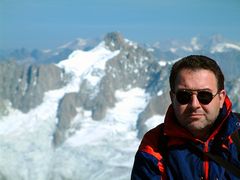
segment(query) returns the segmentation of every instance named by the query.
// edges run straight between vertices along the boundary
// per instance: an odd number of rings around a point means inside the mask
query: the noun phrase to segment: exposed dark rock
[[[56,66],[52,64],[46,65],[35,65],[19,64],[15,62],[11,61],[12,62],[2,63],[0,65],[0,83],[1,87],[5,87],[0,89],[0,97],[3,99],[7,99],[11,102],[13,107],[20,110],[25,113],[26,113],[31,109],[42,103],[43,97],[45,92],[51,90],[61,88],[64,84],[64,77],[62,80],[62,70]]]
[[[76,93],[67,93],[69,94],[65,94],[61,101],[59,103],[58,112],[57,114],[58,122],[56,130],[54,134],[54,145],[57,146],[63,142],[67,136],[66,132],[71,126],[73,118],[75,117],[77,113],[76,108],[77,107],[79,106],[78,99],[78,94]]]
[[[148,129],[146,125],[145,124],[148,119],[155,115],[160,115],[164,116],[166,112],[168,107],[170,104],[170,100],[168,92],[166,92],[159,96],[153,96],[146,108],[140,113],[137,121],[138,137],[141,139],[145,133],[146,133]]]
[[[123,48],[124,44],[124,39],[121,34],[116,32],[111,32],[113,33],[109,33],[105,36],[104,40],[107,47],[108,46],[111,51],[113,51],[118,50]]]

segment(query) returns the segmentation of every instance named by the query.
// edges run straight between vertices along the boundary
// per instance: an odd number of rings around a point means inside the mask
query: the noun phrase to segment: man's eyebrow
[[[195,89],[181,88],[177,89],[179,90],[192,91],[208,91],[212,92],[213,91],[209,88]]]

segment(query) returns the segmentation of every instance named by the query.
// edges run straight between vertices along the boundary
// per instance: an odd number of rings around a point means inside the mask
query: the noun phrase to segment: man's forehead
[[[217,79],[215,75],[212,71],[204,69],[193,70],[189,69],[182,69],[178,74],[176,78],[175,84],[176,88],[178,85],[178,88],[185,88],[200,89],[204,89],[208,88],[209,89],[213,89],[217,88]]]

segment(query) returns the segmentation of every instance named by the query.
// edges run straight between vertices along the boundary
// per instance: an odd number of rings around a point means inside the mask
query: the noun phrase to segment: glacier
[[[95,48],[89,51],[76,50],[66,59],[55,65],[65,70],[71,77],[70,81],[63,88],[49,91],[45,93],[43,103],[26,113],[14,109],[9,105],[9,115],[1,117],[0,122],[0,179],[14,180],[18,179],[27,180],[78,180],[93,179],[97,180],[116,179],[130,179],[131,169],[133,164],[134,156],[140,142],[137,136],[137,131],[136,126],[138,114],[146,107],[150,100],[150,96],[144,89],[138,88],[134,88],[127,90],[116,90],[115,95],[117,102],[114,107],[107,110],[107,115],[103,120],[99,121],[93,120],[90,112],[79,107],[77,110],[77,115],[72,122],[74,128],[68,132],[71,134],[61,146],[55,147],[52,145],[53,135],[58,121],[57,116],[57,110],[60,99],[67,93],[72,92],[77,92],[79,89],[79,85],[83,79],[86,80],[94,86],[98,85],[99,81],[104,74],[105,63],[110,60],[118,54],[120,50],[114,51],[108,50],[103,41]],[[146,125],[149,129],[164,121],[164,116],[154,116],[147,121]],[[92,73],[93,69],[99,69],[97,74]]]

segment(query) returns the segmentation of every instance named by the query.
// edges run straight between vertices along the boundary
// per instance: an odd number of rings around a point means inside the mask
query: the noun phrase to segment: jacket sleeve
[[[146,153],[147,152],[138,151],[136,154],[134,163],[131,176],[131,180],[149,180],[162,179],[162,177],[159,168],[160,163],[159,160],[150,154]]]

